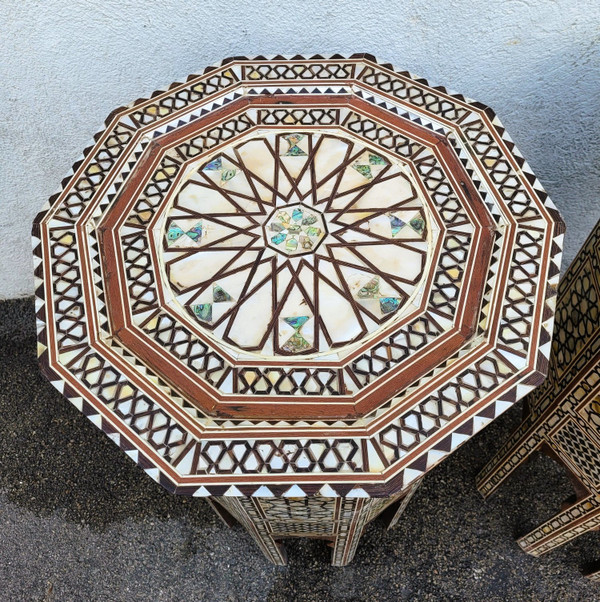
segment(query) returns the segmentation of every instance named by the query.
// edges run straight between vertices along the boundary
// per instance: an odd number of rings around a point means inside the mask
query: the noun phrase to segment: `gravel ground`
[[[125,455],[42,378],[36,365],[33,299],[0,302],[0,601],[49,601],[310,600],[600,600],[600,586],[587,582],[580,574],[581,567],[600,558],[598,534],[589,534],[539,559],[521,553],[514,539],[557,512],[561,501],[572,493],[566,475],[550,460],[539,455],[523,467],[485,504],[474,488],[475,475],[501,441],[519,421],[520,408],[514,408],[465,445],[429,475],[396,528],[388,533],[377,520],[368,527],[352,564],[345,568],[330,567],[328,549],[323,542],[297,539],[288,541],[289,567],[271,567],[240,526],[229,530],[215,517],[205,501],[170,495],[141,471]]]

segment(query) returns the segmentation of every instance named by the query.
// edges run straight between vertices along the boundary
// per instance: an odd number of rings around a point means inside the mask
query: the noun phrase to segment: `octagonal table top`
[[[192,495],[385,496],[402,490],[543,380],[547,370],[564,225],[556,209],[491,109],[364,55],[340,56],[232,58],[115,112],[36,219],[33,227],[40,366],[51,382],[148,473],[171,491]]]

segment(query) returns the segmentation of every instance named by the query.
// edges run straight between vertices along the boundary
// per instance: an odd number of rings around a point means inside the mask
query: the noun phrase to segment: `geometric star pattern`
[[[377,497],[399,494],[490,421],[542,382],[547,370],[564,226],[556,209],[492,109],[363,55],[339,56],[233,58],[114,112],[33,223],[39,358],[48,379],[152,477],[172,491],[200,496]],[[301,207],[304,221],[304,210],[323,221],[322,233],[301,242],[293,212]],[[263,228],[280,210],[289,213],[284,241],[298,238],[285,253],[274,248],[276,232]],[[243,149],[260,148],[271,156],[269,180]],[[243,339],[244,307],[251,302],[264,313]],[[383,263],[406,253],[412,258],[391,269]],[[337,332],[335,310],[342,297],[345,309]],[[319,156],[324,144],[330,145],[329,166]],[[216,270],[218,253],[229,258]],[[322,290],[337,301],[325,304]],[[255,274],[247,272],[252,255]]]
[[[361,142],[337,133],[291,133],[274,130],[223,148],[218,155],[191,165],[187,176],[173,193],[173,204],[165,207],[165,239],[160,260],[169,276],[170,289],[183,310],[195,316],[212,336],[235,347],[241,352],[255,352],[259,358],[300,354],[309,357],[326,354],[360,342],[393,321],[398,321],[428,273],[426,267],[441,228],[429,216],[424,198],[405,163],[365,147]],[[283,316],[302,316],[308,312],[313,319],[303,326],[303,336],[296,332],[293,345]],[[216,284],[233,292],[236,301],[217,307],[210,303]]]

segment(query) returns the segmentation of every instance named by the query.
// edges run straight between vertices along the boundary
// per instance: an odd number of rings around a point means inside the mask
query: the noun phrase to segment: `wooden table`
[[[350,562],[365,524],[387,508],[393,524],[424,473],[543,380],[546,375],[564,225],[558,213],[491,109],[360,54],[349,57],[233,58],[116,111],[36,219],[33,227],[40,364],[50,381],[152,477],[173,493],[206,497],[228,523],[234,518],[247,528],[273,563],[286,563],[281,538],[300,535],[330,540],[336,566]]]

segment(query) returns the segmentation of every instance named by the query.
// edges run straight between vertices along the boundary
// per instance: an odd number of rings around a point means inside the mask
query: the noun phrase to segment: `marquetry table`
[[[224,521],[243,524],[272,562],[286,563],[283,538],[305,535],[330,541],[335,566],[350,562],[366,523],[386,509],[393,525],[424,473],[543,380],[547,370],[564,225],[558,213],[491,109],[362,54],[349,57],[234,57],[151,96],[115,110],[36,219],[33,227],[40,364],[51,382],[153,478],[173,493],[206,497]]]

